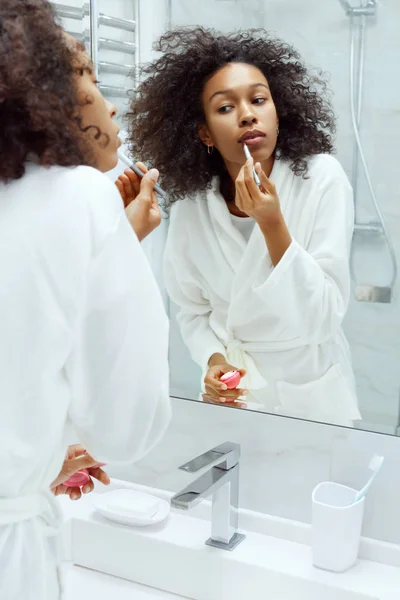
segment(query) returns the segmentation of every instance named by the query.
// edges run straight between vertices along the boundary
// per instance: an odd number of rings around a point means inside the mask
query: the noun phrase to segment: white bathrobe
[[[107,463],[135,461],[156,444],[168,425],[170,414],[168,365],[168,322],[158,289],[136,236],[127,220],[117,189],[105,176],[88,167],[68,168],[54,167],[47,169],[30,163],[23,179],[0,185],[0,403],[0,599],[5,600],[55,600],[59,597],[54,534],[60,524],[55,502],[48,493],[49,486],[61,469],[72,427],[78,434],[79,440],[97,460]]]
[[[351,187],[343,170],[335,158],[328,155],[319,155],[309,159],[308,179],[294,175],[286,161],[276,160],[270,178],[276,185],[284,217],[292,238],[292,243],[276,267],[272,265],[263,234],[256,223],[248,243],[232,222],[227,206],[219,191],[219,180],[215,179],[211,190],[177,203],[172,209],[165,258],[165,280],[170,297],[180,308],[178,319],[183,337],[195,362],[205,371],[211,354],[222,353],[234,367],[247,368],[248,375],[241,384],[250,390],[249,400],[261,403],[265,410],[286,415],[347,425],[360,418],[357,402],[349,348],[341,327],[348,306],[350,283],[348,259],[353,230],[353,203]]]

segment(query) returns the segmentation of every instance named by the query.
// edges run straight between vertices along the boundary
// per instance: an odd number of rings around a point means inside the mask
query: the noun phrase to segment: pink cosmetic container
[[[90,477],[88,469],[85,468],[80,470],[75,473],[69,478],[64,483],[65,486],[70,487],[82,487],[90,481]],[[94,466],[97,467],[101,467],[105,466],[105,463],[100,463]]]
[[[224,383],[227,387],[227,388],[231,390],[237,388],[240,382],[241,378],[240,374],[239,372],[235,370],[236,371],[230,371],[223,375],[220,379],[220,381]]]

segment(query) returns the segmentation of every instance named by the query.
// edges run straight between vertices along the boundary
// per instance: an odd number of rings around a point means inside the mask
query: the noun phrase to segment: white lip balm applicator
[[[257,186],[260,187],[261,187],[261,182],[259,177],[253,165],[253,174],[254,180]],[[247,145],[245,144],[243,144],[243,148],[247,161],[250,157],[251,159],[251,155]]]
[[[119,149],[118,154],[119,159],[137,175],[141,178],[146,174],[140,170],[133,161],[132,161]],[[168,198],[167,194],[157,183],[154,187],[154,189],[158,195],[165,199]]]

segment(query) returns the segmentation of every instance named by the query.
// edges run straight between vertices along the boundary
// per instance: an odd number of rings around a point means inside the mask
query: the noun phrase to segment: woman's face
[[[117,151],[122,142],[118,136],[120,129],[119,125],[114,119],[117,113],[116,107],[107,101],[98,89],[96,78],[91,60],[87,53],[81,49],[74,38],[66,34],[68,39],[66,43],[74,45],[77,64],[77,68],[83,68],[83,73],[76,73],[76,83],[79,113],[82,119],[80,126],[81,131],[87,129],[86,135],[96,159],[96,166],[101,172],[106,172],[114,168],[118,161]],[[96,139],[99,129],[101,133],[100,139]]]
[[[267,80],[259,69],[251,65],[243,63],[230,63],[215,73],[206,83],[203,90],[202,101],[205,118],[205,124],[198,129],[201,140],[207,145],[215,146],[222,156],[227,166],[242,166],[245,161],[242,142],[246,142],[255,161],[264,163],[272,158],[276,146],[277,138],[278,118]]]

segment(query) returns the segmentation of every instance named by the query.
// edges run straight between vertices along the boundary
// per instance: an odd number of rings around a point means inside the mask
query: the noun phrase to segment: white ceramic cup
[[[319,568],[335,572],[342,572],[353,566],[357,560],[359,548],[364,510],[364,498],[352,505],[357,491],[346,486],[330,482],[322,482],[314,490],[312,496],[312,555],[313,565]]]

